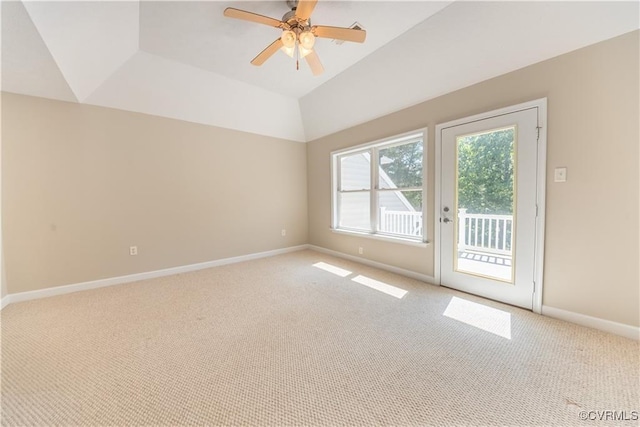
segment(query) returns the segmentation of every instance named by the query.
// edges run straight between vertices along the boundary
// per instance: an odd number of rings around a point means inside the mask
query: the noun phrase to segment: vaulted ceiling
[[[2,87],[4,91],[134,111],[299,141],[308,141],[492,77],[640,28],[638,2],[549,2],[319,1],[312,17],[313,24],[347,26],[357,21],[368,31],[365,44],[343,43],[321,38],[315,46],[326,72],[315,78],[302,62],[298,72],[294,60],[279,52],[259,68],[248,62],[279,35],[277,29],[222,17],[223,8],[231,6],[278,18],[289,10],[284,0],[244,2],[231,1],[112,1],[62,2],[2,1]]]

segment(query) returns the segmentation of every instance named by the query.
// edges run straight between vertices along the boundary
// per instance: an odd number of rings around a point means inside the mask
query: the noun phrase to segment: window
[[[335,230],[378,235],[418,241],[424,241],[423,168],[424,132],[419,132],[397,137],[332,154],[333,174],[333,218],[332,225]]]

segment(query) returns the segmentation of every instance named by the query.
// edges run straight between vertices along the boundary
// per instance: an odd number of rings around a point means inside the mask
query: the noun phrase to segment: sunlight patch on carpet
[[[453,297],[442,315],[507,339],[511,339],[511,314],[507,312],[456,297]]]
[[[372,279],[361,275],[359,275],[351,280],[368,287],[379,291],[399,299],[403,298],[408,292],[408,291],[401,289],[383,282]]]
[[[341,277],[345,277],[351,274],[352,274],[352,272],[333,265],[327,263],[321,262],[319,262],[312,265],[315,267],[323,270],[337,275]]]

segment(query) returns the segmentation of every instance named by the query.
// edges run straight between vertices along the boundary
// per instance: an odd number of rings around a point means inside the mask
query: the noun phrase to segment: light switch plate
[[[566,182],[567,180],[567,168],[565,167],[556,167],[554,171],[554,182]]]

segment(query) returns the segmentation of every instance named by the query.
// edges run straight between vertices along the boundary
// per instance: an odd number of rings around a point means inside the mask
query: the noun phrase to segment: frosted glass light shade
[[[284,46],[280,49],[284,52],[289,56],[293,58],[295,51],[295,43],[293,47],[290,47]]]
[[[307,30],[307,31],[302,32],[299,37],[300,45],[306,49],[306,50],[310,50],[313,48],[315,41],[315,37],[312,33],[312,32]]]
[[[296,41],[296,35],[293,31],[289,30],[284,30],[286,31],[283,31],[281,36],[281,40],[285,48],[294,48]]]

